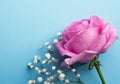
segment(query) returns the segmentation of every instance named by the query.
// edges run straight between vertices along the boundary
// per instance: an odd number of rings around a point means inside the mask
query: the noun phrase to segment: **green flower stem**
[[[105,80],[100,69],[100,64],[96,56],[93,60],[92,59],[89,65],[89,67],[90,71],[93,67],[95,67],[98,73],[101,80],[102,84],[106,84]]]
[[[101,80],[102,84],[106,84],[104,78],[100,69],[100,67],[96,66],[95,67],[98,73]]]

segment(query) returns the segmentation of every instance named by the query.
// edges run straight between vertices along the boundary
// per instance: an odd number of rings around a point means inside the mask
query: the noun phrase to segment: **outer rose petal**
[[[69,41],[69,39],[66,33],[66,30],[64,30],[62,34],[62,37],[65,42]]]
[[[91,17],[90,18],[90,27],[94,25],[94,26],[98,26],[99,28],[99,33],[101,33],[104,29],[104,24],[105,26],[104,20],[100,18],[97,16],[93,16]]]
[[[100,52],[103,47],[106,43],[106,38],[105,33],[103,33],[99,36],[98,37],[89,48],[89,50],[96,51],[96,52]]]
[[[112,38],[108,41],[100,52],[101,53],[102,53],[106,52],[109,47],[113,44],[118,37],[116,36],[112,37],[110,37]]]
[[[65,42],[64,41],[60,41],[60,42],[56,44],[56,46],[60,52],[60,53],[62,56],[66,55],[71,57],[72,56],[76,56],[76,54],[71,52],[64,49],[64,44]]]
[[[106,51],[114,42],[118,37],[117,34],[117,30],[115,28],[111,28],[113,27],[109,24],[106,24],[106,27],[104,31],[102,31],[106,33],[106,39],[107,41],[105,45],[101,51],[99,52],[102,53],[106,52]]]
[[[94,58],[97,54],[97,52],[93,51],[84,51],[78,55],[74,57],[68,58],[65,59],[64,62],[61,63],[62,68],[63,67],[66,67],[75,63],[78,62],[86,63],[87,62]]]
[[[70,26],[69,26],[64,30],[65,32],[63,33],[66,33],[67,37],[70,39],[75,36],[78,32],[83,31],[85,31],[89,26],[89,20],[87,19],[85,19],[81,21],[77,21],[70,24]]]
[[[98,35],[99,28],[97,28],[93,26],[93,27],[87,29],[86,31],[77,33],[78,34],[73,37],[74,38],[69,39],[71,40],[67,42],[64,46],[66,50],[73,52],[77,54],[78,54],[84,50],[88,49],[89,47],[94,41],[97,37]]]

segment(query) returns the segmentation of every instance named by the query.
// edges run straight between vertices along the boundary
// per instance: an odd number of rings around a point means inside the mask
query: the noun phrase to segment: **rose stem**
[[[103,76],[99,66],[95,66],[96,69],[102,82],[102,84],[106,84]]]
[[[89,68],[91,70],[93,66],[95,67],[98,73],[101,80],[102,84],[106,84],[105,80],[104,79],[104,78],[100,69],[100,65],[98,60],[96,56],[90,63]],[[93,64],[94,62],[94,66]]]

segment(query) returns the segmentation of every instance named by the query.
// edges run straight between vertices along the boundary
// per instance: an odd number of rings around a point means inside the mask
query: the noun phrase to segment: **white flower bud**
[[[57,36],[61,36],[63,34],[61,32],[57,32]]]
[[[38,62],[38,60],[34,59],[34,63],[37,64]]]
[[[46,75],[50,75],[50,72],[45,72]]]
[[[30,80],[29,79],[28,84],[35,84],[37,82],[34,80]]]
[[[67,83],[71,82],[67,79],[65,79],[65,83],[69,84]]]
[[[46,41],[45,46],[48,46],[49,44],[49,42],[47,42]]]
[[[32,69],[35,67],[32,65],[30,66],[28,67]]]
[[[60,75],[59,73],[59,80],[62,81],[64,80],[65,74],[61,73]]]
[[[39,81],[40,83],[44,80],[43,79],[42,77],[38,77],[37,81],[38,79],[38,83]]]
[[[52,60],[55,62],[58,62],[58,59],[57,59],[53,57],[52,56]]]
[[[52,70],[55,70],[56,68],[56,66],[52,66]]]
[[[50,59],[51,56],[50,53],[46,53],[45,56],[47,59]]]
[[[59,42],[59,40],[58,39],[54,39],[53,42],[55,44]]]
[[[46,60],[44,60],[43,59],[42,64],[44,64],[48,61]]]
[[[33,64],[30,62],[29,61],[28,66],[31,66]]]
[[[51,84],[49,82],[45,81],[44,80],[44,84]]]
[[[57,70],[57,73],[62,74],[62,70]]]
[[[40,70],[37,71],[39,75],[40,74],[43,72]]]
[[[44,72],[46,72],[48,70],[44,68],[44,69],[41,70]]]
[[[76,72],[76,69],[72,69],[72,72]]]
[[[80,74],[77,74],[78,79],[80,76]]]
[[[52,76],[50,76],[50,80],[54,80],[54,77]]]
[[[35,56],[34,59],[34,63],[37,64],[39,62],[40,58],[41,57]]]
[[[54,51],[54,48],[50,45],[48,45],[48,50],[53,51]]]
[[[38,71],[40,69],[37,67],[35,67],[35,70]]]
[[[48,64],[50,64],[52,61],[53,60],[48,60]]]
[[[32,80],[30,80],[29,79],[28,84],[32,84]]]

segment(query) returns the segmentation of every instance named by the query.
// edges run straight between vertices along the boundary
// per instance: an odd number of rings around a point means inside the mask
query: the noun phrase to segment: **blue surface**
[[[38,49],[40,45],[44,44],[45,41],[51,41],[51,38],[53,38],[57,31],[61,31],[62,30],[70,23],[75,20],[91,17],[89,16],[93,15],[97,15],[103,18],[107,21],[111,22],[114,27],[118,28],[119,32],[120,30],[120,1],[118,0],[113,0],[115,1],[109,0],[58,0],[7,0],[0,0],[0,84],[26,84],[29,79],[33,78],[31,73],[30,72],[26,67],[26,65],[33,57],[37,52]],[[108,84],[119,84],[120,80],[120,50],[119,52],[120,44],[120,40],[117,40],[115,43],[105,54],[101,55],[100,60],[103,66],[102,68],[101,68],[107,83]],[[95,69],[91,71],[87,71],[87,67],[84,67],[80,70],[81,74],[81,78],[85,83],[86,84],[101,84],[99,78]]]

